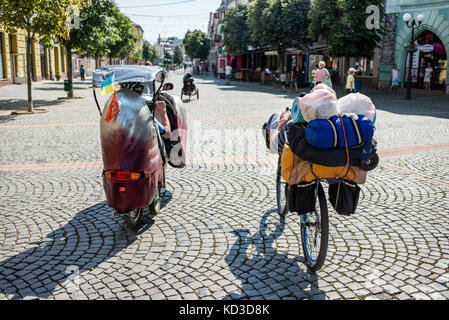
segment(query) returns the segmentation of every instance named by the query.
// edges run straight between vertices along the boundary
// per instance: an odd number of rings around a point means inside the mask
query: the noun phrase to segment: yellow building
[[[14,34],[10,34],[0,29],[0,86],[14,83],[18,84],[26,82],[26,49],[27,39],[25,31],[18,31]],[[38,81],[45,79],[57,79],[66,77],[67,53],[64,47],[47,48],[41,44],[38,40],[34,40],[32,46],[32,81]]]

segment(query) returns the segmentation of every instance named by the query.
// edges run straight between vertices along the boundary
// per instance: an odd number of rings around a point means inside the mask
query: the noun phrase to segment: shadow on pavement
[[[78,213],[62,227],[50,233],[41,241],[31,243],[34,247],[0,262],[0,294],[7,294],[10,299],[20,299],[27,296],[46,298],[56,293],[63,292],[70,294],[76,292],[72,285],[76,284],[72,274],[80,274],[96,268],[100,264],[115,256],[137,240],[139,235],[146,231],[154,224],[154,220],[149,216],[145,216],[139,230],[134,231],[125,227],[123,223],[117,224],[119,220],[111,218],[111,211],[105,201],[87,208]],[[169,201],[171,193],[163,195],[165,204]],[[111,265],[111,271],[116,270]],[[107,269],[102,272],[110,273]]]
[[[0,102],[0,110],[26,110],[27,100],[23,99],[1,99]],[[57,100],[50,100],[52,101],[44,100],[33,100],[34,109],[35,108],[40,108],[50,106],[58,105],[64,102],[66,100],[59,99],[55,99]]]
[[[290,258],[286,253],[279,253],[273,246],[274,241],[282,235],[285,227],[285,218],[281,217],[280,221],[275,230],[271,234],[267,234],[267,219],[272,214],[277,214],[277,210],[269,210],[264,214],[260,223],[259,232],[251,236],[247,230],[243,229],[234,230],[233,232],[238,238],[231,248],[225,260],[234,276],[242,282],[242,292],[231,294],[224,299],[240,299],[244,298],[271,299],[280,299],[274,294],[278,294],[282,297],[292,297],[296,299],[305,299],[310,298],[313,294],[313,299],[321,300],[325,300],[325,294],[318,289],[318,280],[317,276],[303,271],[297,263],[301,263],[305,260],[301,257]],[[247,252],[255,246],[255,253],[250,256]]]

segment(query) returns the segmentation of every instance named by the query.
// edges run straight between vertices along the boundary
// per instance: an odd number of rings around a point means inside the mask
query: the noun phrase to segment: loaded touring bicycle
[[[161,207],[161,191],[166,185],[166,163],[177,168],[183,168],[186,163],[186,117],[185,110],[179,98],[166,92],[173,89],[173,84],[164,82],[167,76],[166,71],[159,67],[138,66],[132,65],[119,65],[117,66],[104,66],[94,71],[93,78],[93,94],[101,117],[100,124],[101,143],[103,164],[103,184],[108,205],[115,209],[116,214],[120,215],[131,229],[138,226],[143,216],[144,208],[148,207],[151,214],[157,215]],[[172,134],[170,139],[163,139],[155,117],[155,105],[156,101],[165,101],[167,115],[170,123]],[[96,93],[96,88],[104,86],[105,82],[111,83],[114,89],[118,83],[117,90],[110,96],[101,110]],[[133,86],[138,86],[142,91],[133,90]]]

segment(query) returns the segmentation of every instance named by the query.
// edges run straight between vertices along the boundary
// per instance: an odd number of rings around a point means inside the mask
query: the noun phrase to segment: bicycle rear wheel
[[[289,186],[282,176],[281,165],[281,157],[279,157],[277,170],[276,185],[276,194],[278,213],[279,215],[284,217],[289,212],[288,203],[288,196]]]
[[[302,246],[305,258],[305,262],[307,267],[310,272],[314,273],[320,269],[323,265],[326,257],[328,246],[329,227],[328,210],[324,190],[321,184],[319,184],[318,189],[319,210],[301,215],[301,232]]]

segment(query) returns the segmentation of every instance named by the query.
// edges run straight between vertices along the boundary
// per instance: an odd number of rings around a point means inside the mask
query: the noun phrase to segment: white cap
[[[353,68],[351,68],[350,67],[349,72],[355,72],[357,71]]]

